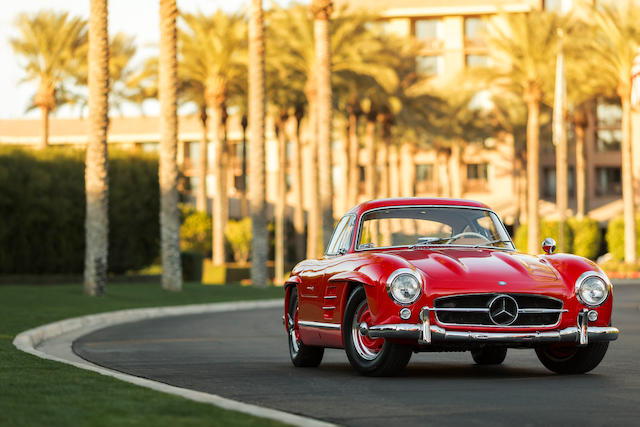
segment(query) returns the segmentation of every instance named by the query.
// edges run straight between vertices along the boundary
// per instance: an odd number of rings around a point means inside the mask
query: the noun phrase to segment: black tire
[[[321,363],[324,352],[324,347],[308,346],[303,343],[299,337],[297,324],[298,298],[297,288],[293,287],[289,297],[288,313],[286,318],[288,335],[289,351],[292,363],[296,367],[317,367]]]
[[[342,331],[346,354],[352,366],[361,374],[372,376],[394,376],[407,366],[412,354],[412,348],[409,346],[392,343],[382,339],[374,340],[360,334],[358,326],[360,322],[362,313],[368,313],[368,306],[365,291],[361,286],[353,291],[348,300],[344,314]]]
[[[481,365],[499,365],[505,360],[507,352],[507,347],[485,347],[479,349],[471,350],[471,354],[473,359],[476,364]]]
[[[607,351],[609,343],[606,342],[602,343],[593,343],[583,347],[572,346],[550,345],[536,348],[536,354],[543,365],[550,370],[559,374],[580,374],[588,372],[597,367],[604,357]]]

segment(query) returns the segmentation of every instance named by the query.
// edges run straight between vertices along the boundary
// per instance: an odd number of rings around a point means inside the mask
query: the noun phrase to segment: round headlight
[[[604,278],[592,272],[588,272],[580,276],[576,283],[576,294],[579,300],[584,304],[588,306],[599,306],[607,299],[609,292],[609,287]]]
[[[387,289],[388,293],[394,301],[402,305],[407,305],[416,301],[420,295],[421,291],[421,282],[417,273],[410,269],[405,268],[397,270],[391,274],[387,282]]]

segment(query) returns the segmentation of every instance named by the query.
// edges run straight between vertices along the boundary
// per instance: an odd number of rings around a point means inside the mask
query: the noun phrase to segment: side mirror
[[[553,239],[548,237],[544,239],[542,243],[542,247],[543,251],[547,254],[551,254],[555,252],[556,250],[556,241]]]

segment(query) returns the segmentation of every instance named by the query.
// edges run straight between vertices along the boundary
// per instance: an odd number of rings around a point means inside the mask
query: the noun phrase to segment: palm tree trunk
[[[90,131],[86,154],[85,182],[86,194],[86,214],[85,225],[86,237],[85,252],[84,293],[93,296],[104,295],[107,278],[108,260],[108,161],[107,142],[109,75],[108,60],[109,56],[108,33],[108,9],[106,0],[91,0],[90,5],[89,30],[89,56],[88,60],[89,72],[89,115]],[[43,108],[43,120],[48,122],[48,111]],[[42,142],[46,147],[46,139]]]
[[[286,123],[288,116],[285,110],[280,113],[277,124],[278,148],[277,152],[278,162],[277,185],[277,196],[275,208],[275,276],[274,280],[276,284],[283,284],[284,276],[285,244],[285,228],[286,188],[286,142],[287,138],[285,133]]]
[[[563,130],[558,137],[556,148],[556,203],[559,216],[558,247],[558,252],[565,252],[567,247],[566,237],[564,231],[564,226],[566,219],[566,214],[568,207],[568,170],[567,161],[568,161],[566,132]]]
[[[50,130],[49,119],[50,110],[48,106],[43,106],[39,109],[41,109],[41,127],[42,125],[41,134],[41,139],[40,144],[36,147],[39,149],[45,149],[48,147],[49,137],[49,128]]]
[[[202,137],[199,149],[198,172],[198,179],[199,183],[196,195],[196,209],[203,212],[207,212],[207,195],[206,186],[207,164],[207,146],[208,142],[207,125],[208,118],[206,105],[201,106],[201,114],[200,114],[202,129]]]
[[[268,246],[267,228],[265,210],[265,105],[264,30],[262,0],[252,0],[250,5],[249,22],[249,109],[250,143],[250,209],[252,224],[252,249],[251,278],[253,286],[260,287],[266,287],[267,277],[267,270],[266,265]]]
[[[303,115],[302,107],[298,107],[295,113],[295,127],[294,138],[292,146],[292,189],[294,197],[294,215],[293,219],[295,234],[296,262],[302,260],[305,256],[304,252],[305,248],[304,234],[305,222],[304,213],[303,192],[302,187],[303,183],[302,174],[302,159],[300,135],[301,126],[301,122]]]
[[[223,265],[225,261],[224,234],[224,200],[223,193],[225,189],[224,186],[224,148],[223,143],[220,137],[220,128],[222,120],[222,104],[215,101],[216,95],[212,95],[208,97],[208,104],[210,105],[211,115],[212,140],[214,148],[215,163],[215,167],[213,171],[216,191],[213,198],[212,211],[212,263],[215,265]]]
[[[586,182],[585,149],[585,138],[586,116],[583,111],[577,111],[575,117],[576,163],[576,214],[579,219],[586,215]]]
[[[320,228],[321,222],[319,197],[318,168],[317,120],[317,109],[315,100],[315,96],[308,96],[309,102],[309,115],[310,137],[309,150],[311,154],[309,187],[310,199],[310,204],[308,213],[307,236],[307,258],[315,258],[320,256]]]
[[[366,117],[365,138],[366,149],[368,154],[368,157],[365,172],[365,192],[368,199],[375,199],[376,195],[376,125],[377,112],[372,104]]]
[[[461,166],[461,161],[462,141],[453,141],[451,148],[451,155],[449,159],[450,171],[450,176],[451,196],[455,198],[462,198]]]
[[[177,43],[176,20],[178,12],[175,0],[160,0],[159,12],[160,16],[159,93],[159,97],[161,112],[160,130],[161,134],[159,162],[160,191],[161,195],[160,211],[161,244],[163,273],[162,278],[162,288],[169,290],[178,291],[182,289],[182,275],[179,242],[180,221],[179,219],[178,202],[177,131]]]
[[[248,121],[246,114],[243,114],[241,121],[242,131],[242,172],[241,205],[241,217],[244,218],[248,216],[247,186],[247,144],[246,133],[247,129]]]
[[[311,8],[314,18],[314,29],[317,88],[317,118],[318,168],[324,172],[319,174],[319,185],[320,207],[322,215],[322,235],[323,247],[326,247],[333,231],[334,223],[333,209],[332,156],[331,132],[332,120],[332,113],[331,60],[329,26],[329,21],[332,10],[332,0],[312,0]]]
[[[348,153],[349,151],[348,162],[348,194],[347,198],[349,207],[355,206],[358,202],[359,191],[359,152],[358,129],[359,113],[356,107],[350,107],[349,116]]]
[[[634,201],[633,180],[631,130],[631,116],[630,93],[629,88],[627,87],[618,91],[621,96],[622,110],[622,182],[624,213],[624,257],[625,263],[635,263],[637,260],[636,247],[636,231]]]
[[[533,254],[538,253],[539,229],[538,200],[539,200],[539,111],[540,93],[534,89],[525,99],[528,109],[527,132],[527,179],[528,189],[527,193],[528,201],[527,205],[528,233],[528,245],[527,249],[528,253]]]

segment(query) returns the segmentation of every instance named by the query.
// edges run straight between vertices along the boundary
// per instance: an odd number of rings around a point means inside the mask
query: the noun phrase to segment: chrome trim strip
[[[341,326],[340,324],[328,323],[321,322],[307,321],[302,321],[298,321],[299,326],[311,327],[325,329],[334,329],[338,330],[342,327]]]
[[[511,344],[530,344],[558,342],[571,342],[580,343],[580,329],[576,326],[554,331],[512,332],[487,332],[465,331],[449,331],[436,325],[429,325],[430,343],[440,342],[451,343],[488,343]],[[372,338],[399,339],[416,339],[421,344],[429,343],[421,338],[428,336],[423,332],[423,324],[392,324],[371,326],[360,324],[360,332]],[[614,327],[587,327],[587,335],[589,342],[600,342],[617,340],[620,331]]]
[[[519,308],[517,313],[536,314],[541,314],[562,313],[569,311],[566,309],[558,309],[536,308]],[[430,311],[437,312],[483,312],[488,313],[490,308],[433,308],[426,308]]]
[[[490,247],[490,249],[508,250],[514,252],[516,251],[515,245],[511,239],[501,219],[493,210],[486,208],[472,206],[452,205],[401,205],[397,206],[390,206],[373,208],[363,212],[358,216],[356,227],[355,240],[353,243],[354,252],[361,252],[380,249],[401,248],[407,248],[412,245],[389,246],[385,247],[365,248],[360,248],[359,241],[361,234],[362,217],[368,213],[379,210],[403,208],[449,208],[472,209],[486,211],[494,214],[498,219],[506,236],[508,236],[512,246],[512,248],[506,248]],[[475,248],[475,245],[443,245],[439,247],[452,248]],[[425,246],[423,247],[427,248],[430,246]]]
[[[332,310],[336,309],[336,306],[323,306],[322,309],[325,310]]]
[[[326,295],[325,294],[324,299],[337,299],[337,295]]]
[[[568,312],[568,310],[566,309],[556,309],[536,308],[522,308],[518,310],[518,313],[535,314],[544,314],[561,313]]]

